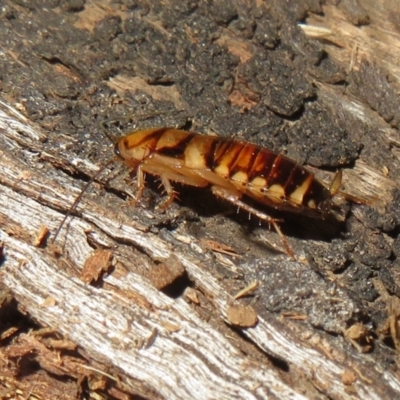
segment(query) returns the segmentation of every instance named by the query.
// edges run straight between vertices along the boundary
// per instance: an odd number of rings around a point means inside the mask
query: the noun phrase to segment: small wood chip
[[[184,295],[186,299],[197,305],[200,304],[200,301],[197,293],[195,289],[189,287],[184,291]]]
[[[347,386],[350,385],[351,385],[357,380],[357,376],[356,375],[353,371],[349,370],[347,370],[343,372],[341,379],[342,379],[342,383]]]
[[[33,245],[36,247],[42,247],[46,240],[49,234],[49,230],[47,227],[47,226],[42,225],[39,230],[39,231],[33,241]]]
[[[282,315],[282,317],[297,321],[304,321],[308,319],[308,315],[296,313],[294,312],[284,312],[280,315]]]
[[[99,390],[97,391],[105,390],[107,386],[108,381],[107,380],[104,376],[99,376],[101,377],[91,377],[88,381],[88,385],[91,390],[94,391]]]
[[[255,326],[257,324],[258,320],[257,314],[251,306],[233,305],[228,308],[227,313],[227,319],[230,324],[243,328],[247,328]]]
[[[229,246],[219,242],[209,239],[201,239],[201,243],[212,251],[223,254],[228,255],[235,257],[241,257],[233,248]]]
[[[11,336],[20,329],[17,327],[11,327],[0,334],[0,340],[8,339]]]
[[[59,340],[50,338],[42,342],[48,347],[58,350],[68,350],[75,351],[77,347],[75,343],[71,341],[67,340]]]
[[[178,331],[182,328],[180,326],[169,321],[165,320],[161,321],[162,326],[170,333],[173,333]]]
[[[92,254],[85,262],[80,278],[86,283],[90,283],[98,280],[103,273],[108,271],[112,265],[111,263],[113,254],[110,250],[96,249]]]
[[[298,24],[298,25],[303,31],[307,37],[317,39],[324,39],[329,37],[333,35],[333,31],[331,29],[319,26],[308,25],[304,24]]]
[[[343,330],[343,334],[357,350],[361,353],[366,353],[372,350],[372,346],[370,344],[372,338],[368,333],[367,328],[361,323],[356,323],[346,330]]]
[[[153,286],[159,290],[161,290],[167,287],[173,283],[179,278],[185,274],[185,270],[183,266],[179,260],[175,257],[171,257],[171,258],[154,266],[147,271],[146,278],[150,280]]]
[[[346,336],[350,339],[354,340],[358,340],[366,337],[368,331],[367,330],[365,326],[361,323],[356,323],[346,330]]]
[[[56,299],[54,297],[50,296],[48,296],[41,304],[40,306],[43,308],[45,308],[52,307],[56,305]]]
[[[144,340],[143,345],[142,347],[146,349],[150,348],[154,343],[158,335],[158,331],[157,328],[154,328],[148,337]]]
[[[235,300],[253,293],[259,286],[259,282],[257,281],[253,281],[246,287],[237,293],[234,297]]]

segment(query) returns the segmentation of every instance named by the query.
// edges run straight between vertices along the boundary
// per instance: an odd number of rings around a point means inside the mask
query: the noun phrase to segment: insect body
[[[288,158],[265,148],[246,142],[225,138],[206,136],[190,132],[168,128],[136,131],[118,140],[115,146],[115,152],[128,166],[137,169],[139,197],[144,187],[143,173],[148,173],[159,176],[168,194],[164,206],[169,205],[175,196],[169,181],[174,181],[198,187],[210,186],[216,194],[236,204],[234,200],[246,195],[270,207],[291,212],[299,212],[312,216],[320,216],[330,211],[333,193],[317,180],[311,172]]]
[[[306,169],[288,158],[265,148],[249,143],[232,139],[207,136],[170,128],[161,128],[136,131],[121,138],[115,144],[115,154],[131,167],[137,170],[138,198],[140,197],[144,188],[144,172],[159,176],[168,195],[161,207],[167,207],[174,200],[174,192],[170,180],[189,185],[200,187],[210,186],[214,194],[227,200],[239,207],[274,225],[288,250],[287,243],[274,219],[240,200],[244,195],[272,208],[292,212],[298,212],[311,216],[322,216],[330,212],[332,196],[339,190],[341,182],[341,173],[335,178],[329,190]]]
[[[169,128],[159,128],[135,131],[117,140],[115,147],[115,153],[127,166],[136,170],[138,187],[137,202],[140,198],[144,189],[144,174],[147,173],[159,176],[167,194],[166,200],[162,203],[161,208],[166,208],[173,202],[175,194],[170,181],[178,182],[197,187],[210,187],[214,194],[226,200],[273,225],[280,236],[289,254],[294,256],[277,224],[277,220],[242,201],[242,196],[247,196],[265,205],[280,210],[305,214],[311,216],[323,216],[329,213],[331,206],[331,199],[341,185],[341,173],[337,174],[329,190],[317,180],[311,172],[288,158],[265,148],[246,142],[218,137],[206,136],[191,132]],[[80,195],[73,207],[75,207],[81,196]]]

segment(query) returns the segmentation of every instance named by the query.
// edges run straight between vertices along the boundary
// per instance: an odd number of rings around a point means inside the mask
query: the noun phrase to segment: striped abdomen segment
[[[310,214],[327,212],[330,207],[330,192],[319,182],[315,179],[314,175],[303,167],[286,157],[265,148],[249,143],[239,141],[219,139],[214,149],[214,155],[213,164],[209,166],[214,171],[229,180],[241,191],[260,202],[276,208],[291,211],[306,211]]]

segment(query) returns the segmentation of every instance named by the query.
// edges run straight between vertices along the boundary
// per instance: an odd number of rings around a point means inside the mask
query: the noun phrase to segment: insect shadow
[[[200,218],[211,219],[221,215],[232,220],[240,226],[245,236],[261,229],[271,229],[270,225],[264,221],[222,200],[218,201],[211,191],[196,187],[179,184],[175,184],[174,187],[179,194],[179,204],[193,211],[196,219]],[[270,216],[277,220],[281,220],[280,227],[283,234],[288,237],[303,240],[311,240],[329,242],[333,239],[338,237],[346,228],[346,224],[343,216],[339,219],[333,214],[329,214],[323,219],[312,218],[298,214],[276,210],[268,210]],[[147,186],[154,195],[149,204],[156,204],[157,201],[155,193],[159,192],[159,181],[155,178],[150,177],[147,180]],[[262,209],[262,207],[250,198],[243,199],[252,206]],[[177,221],[174,215],[174,224],[168,225],[170,229],[175,229]],[[277,248],[266,245],[268,251],[277,251]],[[258,246],[266,247],[263,243],[258,240],[254,243]],[[227,231],[225,240],[232,233]],[[222,219],[218,219],[218,225]],[[254,241],[251,237],[249,240]]]

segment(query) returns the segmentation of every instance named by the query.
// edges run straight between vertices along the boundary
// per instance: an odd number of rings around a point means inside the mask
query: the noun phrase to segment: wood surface
[[[100,82],[62,62],[64,49],[45,56],[24,32],[13,32],[20,49],[3,47],[3,78],[0,105],[0,229],[2,298],[1,363],[1,398],[79,398],[86,392],[98,398],[198,399],[284,399],[288,398],[379,399],[400,397],[397,336],[398,300],[397,283],[400,216],[396,221],[399,199],[400,148],[399,109],[393,94],[400,94],[400,7],[394,2],[365,2],[360,6],[353,2],[313,6],[302,1],[282,25],[304,20],[308,26],[322,26],[330,30],[325,38],[306,37],[297,25],[291,27],[306,41],[319,43],[330,61],[346,72],[339,84],[326,81],[308,68],[307,77],[328,113],[342,116],[344,130],[358,129],[354,142],[364,144],[355,160],[336,164],[344,170],[343,191],[366,202],[363,206],[354,204],[344,218],[353,221],[346,227],[354,238],[363,226],[363,236],[381,240],[377,246],[384,254],[365,281],[379,294],[370,302],[363,298],[346,267],[363,263],[355,256],[346,258],[339,272],[332,267],[332,247],[343,238],[340,252],[375,254],[375,248],[350,246],[345,232],[321,241],[315,233],[310,239],[286,229],[297,259],[293,261],[284,251],[278,236],[266,227],[248,226],[245,218],[227,215],[223,204],[206,213],[194,200],[183,198],[163,215],[152,207],[160,194],[154,184],[138,207],[129,207],[129,199],[134,196],[136,186],[125,183],[130,179],[119,163],[104,172],[83,197],[54,242],[54,233],[88,180],[112,157],[111,145],[101,132],[95,135],[103,106],[108,118],[113,105],[128,103],[132,97],[167,101],[180,125],[181,111],[201,129],[215,131],[218,111],[209,119],[197,112],[182,86],[151,81],[128,69]],[[21,97],[4,78],[16,62],[15,82],[24,80],[23,69],[32,72],[25,50],[46,61],[54,73],[85,81],[86,92],[78,96],[88,109],[92,101],[97,117],[75,116],[73,106],[47,119],[31,111],[36,97]],[[155,9],[145,15],[145,2],[132,10],[100,1],[87,3],[80,9],[60,5],[48,11],[65,18],[71,29],[108,32],[99,22],[113,15],[124,21],[132,16],[155,25],[166,39],[169,29],[158,22]],[[255,45],[216,19],[221,31],[217,43],[239,58],[244,66],[254,55]],[[241,98],[232,89],[229,107],[251,109],[258,100],[243,90]],[[40,24],[38,8],[9,3],[5,8]],[[271,10],[269,23],[285,12],[283,4],[256,2],[250,7]],[[375,81],[376,99],[361,91],[358,81]],[[337,167],[319,171],[310,166],[325,183],[331,181]],[[91,99],[91,87],[98,97],[103,84],[114,96],[104,95],[103,104]],[[253,282],[258,282],[251,294],[235,300],[235,295]],[[387,214],[391,218],[374,226],[367,216]],[[45,95],[61,108],[59,87]],[[380,312],[388,327],[376,326],[371,315]],[[100,44],[87,42],[98,66],[102,58],[94,49]],[[288,156],[301,158],[301,152],[289,145],[284,149]],[[82,136],[67,135],[61,128],[73,125]],[[286,127],[303,117],[296,113],[284,118]],[[35,80],[26,87],[40,87],[41,71],[35,71]],[[250,8],[248,2],[235,2],[235,10]],[[307,230],[319,229],[319,222],[312,221]],[[382,270],[392,271],[385,285]],[[279,309],[279,299],[293,305]],[[1,25],[6,26],[11,20],[3,14]],[[75,104],[75,95],[70,94],[70,104]],[[197,19],[203,21],[199,6]],[[229,132],[239,138],[242,132]]]

